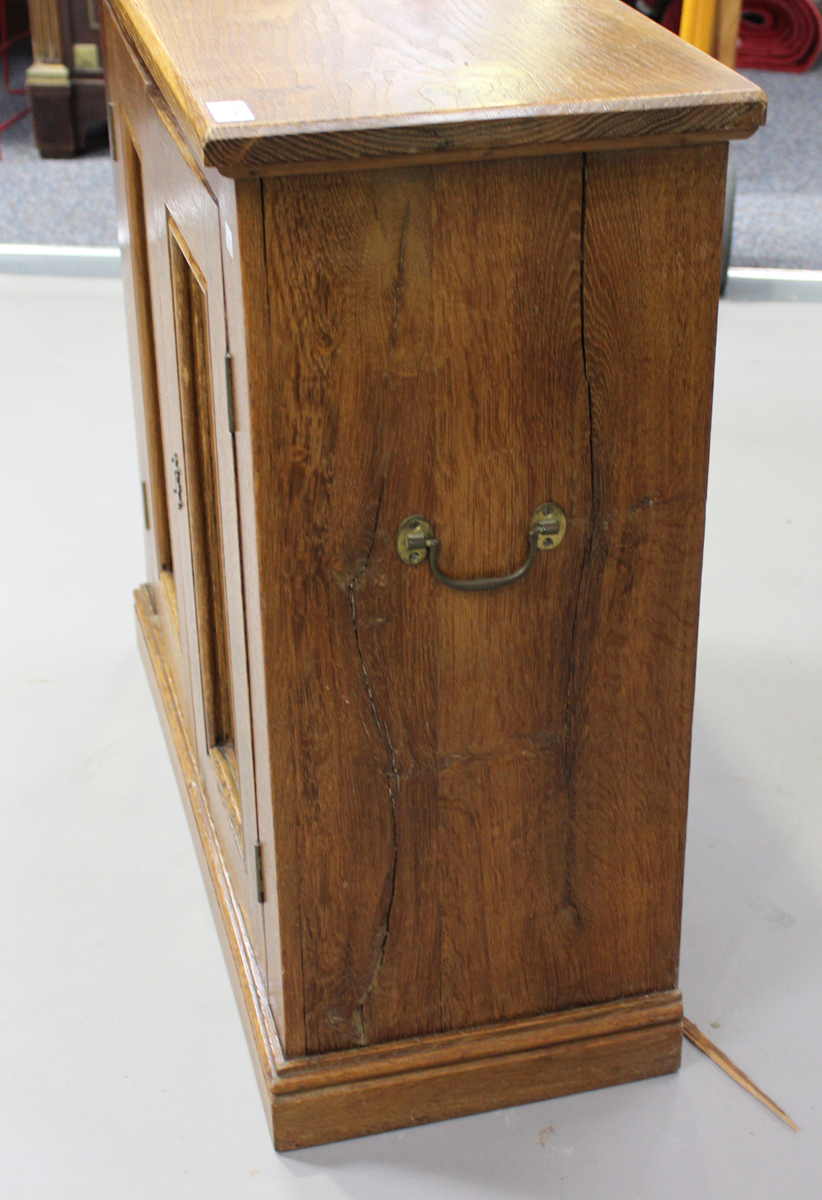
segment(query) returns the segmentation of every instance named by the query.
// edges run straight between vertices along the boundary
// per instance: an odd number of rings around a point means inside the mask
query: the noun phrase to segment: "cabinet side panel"
[[[721,240],[726,146],[594,155],[587,160],[584,260],[584,340],[591,399],[595,513],[581,585],[576,627],[575,666],[568,697],[574,758],[570,762],[569,887],[596,969],[587,980],[579,1002],[600,1000],[621,986],[628,995],[674,987],[677,978],[684,843]]]
[[[264,189],[265,247],[270,296],[272,369],[269,394],[252,411],[264,649],[266,664],[274,815],[286,998],[286,1053],[301,1052],[300,1039],[288,1008],[304,1012],[304,1048],[308,1053],[360,1044],[364,1039],[360,999],[367,992],[381,949],[394,860],[393,799],[395,786],[390,750],[368,693],[357,643],[355,591],[371,554],[380,510],[384,452],[379,434],[382,378],[391,330],[391,305],[362,303],[364,295],[382,296],[396,278],[396,244],[380,235],[370,180],[330,176],[305,184],[303,180],[275,181]],[[299,956],[303,978],[302,996],[292,994],[289,957]]]
[[[559,549],[539,554],[532,572],[518,584],[488,593],[454,591],[418,574],[406,584],[418,594],[432,589],[437,605],[437,768],[439,787],[443,1024],[449,1029],[560,1009],[571,1002],[577,979],[572,964],[579,932],[565,909],[563,839],[566,804],[566,702],[574,611],[590,510],[588,405],[580,338],[580,244],[582,224],[582,158],[568,157],[444,168],[437,173],[436,280],[437,375],[432,415],[437,431],[434,520],[443,571],[458,578],[507,575],[524,561],[530,517],[538,505],[553,500],[568,514],[568,533]]]
[[[715,321],[724,151],[711,148],[449,166],[351,176],[266,180],[263,185],[270,311],[271,387],[253,419],[263,621],[286,1002],[303,1011],[307,1053],[549,1012],[669,988],[675,983]],[[428,517],[442,543],[441,568],[457,578],[507,574],[525,557],[529,515],[550,499],[569,514],[567,539],[516,586],[492,593],[455,592],[398,559],[394,543],[399,522],[415,511]],[[289,976],[290,955],[303,971],[301,996]]]
[[[273,364],[268,408],[253,414],[263,615],[282,930],[299,896],[299,947],[283,945],[287,990],[289,953],[300,955],[308,1053],[561,1008],[576,979],[561,963],[578,934],[562,910],[566,696],[573,615],[589,516],[590,482],[588,407],[580,340],[581,157],[264,182]],[[528,583],[496,595],[455,594],[435,583],[428,570],[403,567],[394,549],[397,526],[410,512],[424,512],[447,541],[448,569],[460,575],[507,573],[524,558],[533,508],[551,498],[564,505],[572,521],[562,554],[543,556]]]

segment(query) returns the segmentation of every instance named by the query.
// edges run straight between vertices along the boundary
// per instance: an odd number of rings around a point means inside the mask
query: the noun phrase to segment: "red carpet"
[[[795,72],[806,72],[816,61],[822,50],[822,15],[813,0],[743,0],[743,12],[741,22],[736,66],[741,69],[750,68]],[[678,31],[681,11],[681,0],[674,0],[665,13],[662,23],[674,32]]]
[[[796,72],[806,71],[815,63],[822,49],[822,15],[812,0],[744,0],[737,60],[738,68],[755,68]]]

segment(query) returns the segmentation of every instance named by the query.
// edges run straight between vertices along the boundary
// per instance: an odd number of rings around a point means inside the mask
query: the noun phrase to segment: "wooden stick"
[[[683,1017],[683,1033],[689,1041],[725,1071],[730,1077],[795,1130],[799,1131],[800,1127],[770,1098],[763,1092],[720,1050],[703,1034],[693,1022]]]
[[[742,6],[742,0],[718,0],[713,56],[725,65],[732,68],[735,66]]]

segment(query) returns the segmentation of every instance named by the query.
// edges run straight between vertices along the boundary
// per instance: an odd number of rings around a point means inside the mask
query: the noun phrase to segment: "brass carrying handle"
[[[550,502],[539,505],[532,515],[528,533],[529,547],[528,557],[521,567],[507,576],[476,579],[455,579],[446,575],[439,569],[438,558],[440,543],[434,536],[433,526],[425,517],[418,515],[407,516],[399,526],[397,537],[397,551],[402,562],[413,567],[428,558],[433,574],[438,581],[449,587],[464,591],[490,591],[509,585],[524,577],[532,569],[538,550],[550,550],[557,547],[565,535],[567,520],[563,510],[556,504]]]

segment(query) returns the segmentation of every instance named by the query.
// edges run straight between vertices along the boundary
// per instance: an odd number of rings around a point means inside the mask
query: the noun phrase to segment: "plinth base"
[[[240,906],[224,863],[147,587],[136,592],[138,640],[186,808],[277,1150],[290,1150],[642,1079],[677,1071],[680,1062],[682,1005],[679,991],[661,992],[548,1015],[332,1053],[288,1059],[284,1058]]]

